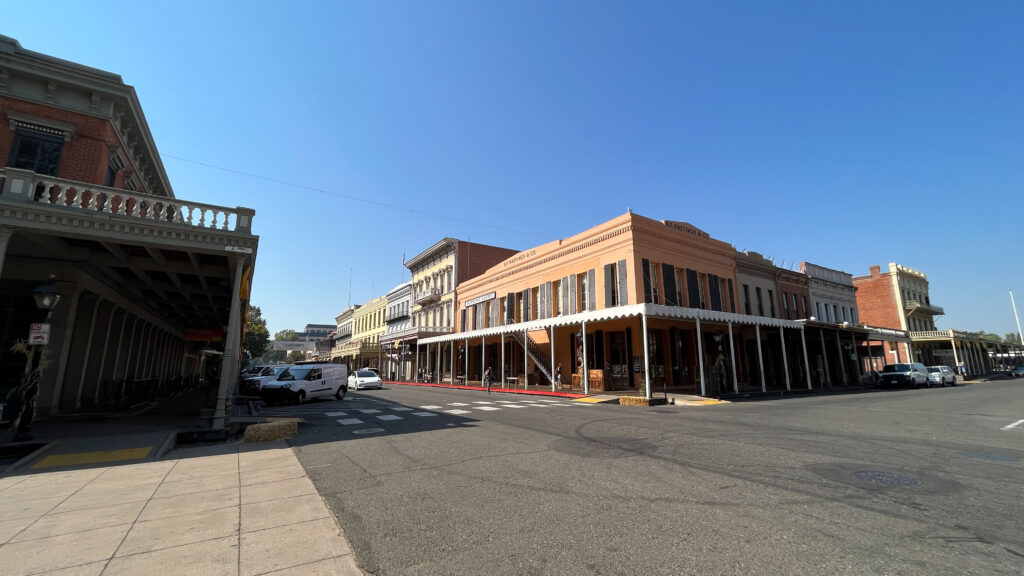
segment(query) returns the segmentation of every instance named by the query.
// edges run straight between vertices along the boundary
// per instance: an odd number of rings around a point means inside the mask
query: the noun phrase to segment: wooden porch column
[[[651,388],[649,364],[649,349],[647,325],[647,316],[644,311],[641,315],[642,320],[643,340],[644,362],[645,388],[645,396],[649,401],[651,398]]]
[[[842,380],[844,385],[849,385],[849,380],[848,373],[846,369],[844,356],[841,341],[839,334],[839,330],[837,329],[835,334],[836,336],[836,340],[837,350],[840,362],[840,367],[842,375]]]
[[[706,396],[706,386],[704,373],[703,350],[702,345],[701,322],[699,316],[696,320],[696,334],[698,353],[699,370],[701,390],[701,396]]]
[[[549,331],[550,335],[549,335],[551,355],[551,377],[552,391],[554,392],[556,388],[555,375],[555,363],[556,365],[555,356],[554,329],[554,325],[552,325]]]
[[[728,325],[728,329],[730,345],[730,355],[732,371],[732,376],[734,393],[738,393],[738,379],[735,358],[735,344],[731,321]]]
[[[786,389],[787,391],[791,390],[791,382],[788,364],[788,359],[787,355],[785,339],[784,334],[784,329],[780,326],[780,337],[786,382]]]
[[[762,348],[760,336],[759,324],[755,324],[755,328],[757,347],[759,365],[759,369],[762,392],[766,392],[766,380],[764,370]]]
[[[822,351],[822,355],[825,369],[823,387],[831,387],[831,379],[829,365],[827,358],[827,352],[825,346],[825,341],[823,333],[823,329],[819,327],[819,333]]]
[[[589,394],[589,377],[587,352],[586,337],[586,323],[584,319],[581,324],[582,345],[583,355],[582,375],[584,394]]]
[[[97,295],[95,304],[93,308],[88,335],[81,368],[74,404],[76,409],[81,408],[81,398],[90,361],[93,339],[94,341],[97,316],[104,298]]]
[[[239,347],[241,320],[239,289],[243,280],[244,266],[246,261],[246,257],[237,257],[236,262],[235,276],[231,291],[231,305],[229,314],[228,331],[222,363],[216,408],[213,420],[212,428],[216,429],[225,427],[227,419],[227,410],[229,387],[233,385],[238,375]]]
[[[529,362],[527,346],[528,338],[528,331],[524,329],[523,338],[524,369],[523,375],[524,385],[524,390],[528,389],[528,380],[529,376],[528,367],[528,360]]]
[[[812,389],[812,381],[810,375],[810,368],[807,351],[805,333],[805,328],[801,328],[800,332],[801,336],[801,341],[804,361],[806,382],[808,391]]]

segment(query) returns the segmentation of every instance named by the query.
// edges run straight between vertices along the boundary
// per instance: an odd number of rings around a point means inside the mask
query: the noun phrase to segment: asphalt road
[[[1024,568],[1024,425],[1002,429],[1024,418],[1024,380],[934,389],[885,391],[691,407],[638,408],[614,405],[527,405],[508,395],[401,386],[349,395],[344,401],[302,405],[307,421],[292,443],[314,483],[340,521],[364,570],[375,575],[502,574],[1022,574]],[[503,406],[499,401],[516,401],[522,408]]]

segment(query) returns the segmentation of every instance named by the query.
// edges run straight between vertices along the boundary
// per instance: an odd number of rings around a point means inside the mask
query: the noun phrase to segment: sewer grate
[[[351,433],[358,435],[365,434],[371,434],[376,433],[385,432],[385,429],[381,428],[366,428],[362,429],[355,430]]]
[[[857,479],[863,481],[888,486],[907,487],[914,486],[918,486],[922,484],[920,480],[911,476],[881,471],[857,471],[852,474]]]

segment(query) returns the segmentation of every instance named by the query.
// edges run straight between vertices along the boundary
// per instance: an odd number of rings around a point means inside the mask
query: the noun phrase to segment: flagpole
[[[1021,344],[1024,345],[1024,335],[1021,331],[1021,326],[1019,318],[1017,311],[1013,294],[1012,289],[1009,290],[1012,305],[1018,330],[1018,336]]]

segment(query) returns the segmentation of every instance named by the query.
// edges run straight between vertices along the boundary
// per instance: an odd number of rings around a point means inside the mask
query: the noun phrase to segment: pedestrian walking
[[[492,371],[491,367],[487,367],[484,376],[484,381],[488,395],[490,392],[492,381]]]

